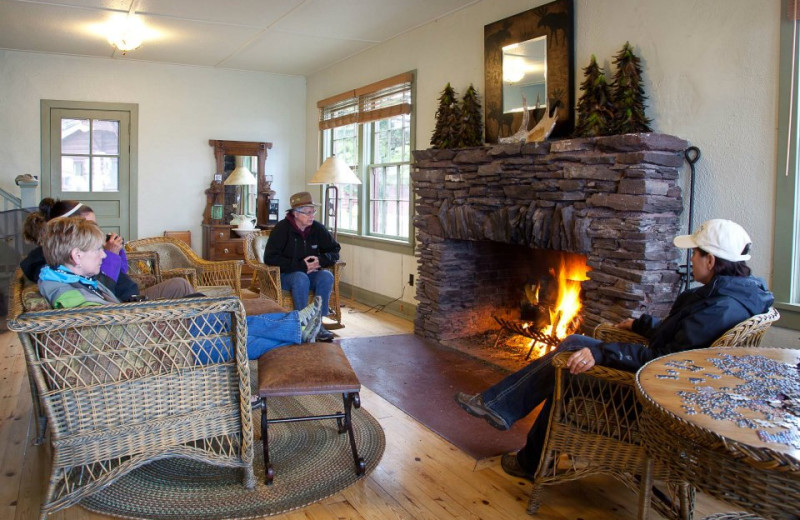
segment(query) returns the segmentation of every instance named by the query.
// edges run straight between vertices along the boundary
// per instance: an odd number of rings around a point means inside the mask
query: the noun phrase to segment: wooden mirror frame
[[[258,171],[254,172],[257,178],[257,205],[256,210],[257,224],[262,225],[267,225],[268,200],[264,200],[262,194],[268,191],[266,180],[265,162],[268,154],[268,150],[272,148],[272,142],[252,142],[217,140],[209,140],[209,144],[214,150],[216,165],[215,174],[225,172],[225,156],[257,156]],[[203,219],[203,224],[212,224],[211,211],[211,207],[214,203],[215,194],[222,193],[224,199],[224,187],[217,182],[212,180],[211,187],[206,191],[208,200]]]
[[[555,102],[559,101],[558,120],[551,136],[566,136],[572,133],[574,125],[574,46],[573,42],[574,26],[573,0],[557,0],[484,26],[485,94],[485,142],[496,143],[498,138],[513,135],[520,127],[523,113],[503,114],[503,93],[502,48],[513,43],[518,43],[542,36],[547,36],[547,86],[548,106],[551,111]],[[535,107],[535,100],[528,100],[530,110]],[[531,118],[529,129],[535,125],[537,118]],[[545,111],[541,110],[535,114],[538,118]]]

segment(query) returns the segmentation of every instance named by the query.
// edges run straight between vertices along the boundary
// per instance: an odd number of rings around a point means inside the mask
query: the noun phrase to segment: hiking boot
[[[301,328],[301,341],[304,343],[313,342],[320,332],[321,326],[321,297],[316,296],[310,304],[298,312],[298,317]]]
[[[328,331],[327,329],[321,328],[318,333],[316,337],[316,342],[332,342],[335,336],[332,332]]]
[[[501,459],[501,466],[504,472],[512,476],[532,481],[534,478],[534,474],[524,469],[519,463],[517,452],[510,452],[503,455]]]
[[[471,415],[484,419],[493,427],[499,430],[504,431],[509,429],[509,425],[502,417],[486,406],[480,394],[470,395],[463,392],[459,392],[455,395],[455,399],[461,408]]]

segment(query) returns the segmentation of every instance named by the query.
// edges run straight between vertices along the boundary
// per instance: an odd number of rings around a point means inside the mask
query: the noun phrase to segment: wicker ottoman
[[[365,474],[365,462],[358,454],[351,422],[351,406],[360,407],[360,383],[340,346],[335,343],[310,343],[276,348],[266,353],[258,359],[258,387],[259,405],[262,412],[261,429],[266,472],[266,484],[271,484],[274,478],[274,471],[269,458],[268,424],[275,423],[328,419],[336,419],[339,433],[348,433],[357,475]],[[343,397],[344,411],[331,413],[327,415],[279,418],[268,418],[268,401],[270,397],[341,393]]]

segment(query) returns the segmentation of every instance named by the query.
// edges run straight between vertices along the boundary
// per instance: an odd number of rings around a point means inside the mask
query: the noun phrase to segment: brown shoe
[[[525,479],[531,481],[534,479],[534,474],[529,472],[522,467],[519,463],[517,455],[517,452],[511,452],[503,455],[501,459],[501,467],[509,475]]]
[[[499,430],[504,431],[509,429],[509,425],[502,417],[486,406],[480,394],[470,395],[463,392],[458,392],[454,397],[459,406],[471,415],[484,419],[493,427]]]

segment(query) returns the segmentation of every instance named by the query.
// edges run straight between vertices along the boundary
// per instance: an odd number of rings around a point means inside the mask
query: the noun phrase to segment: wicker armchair
[[[37,290],[19,271],[13,283],[9,328],[17,332],[23,348],[31,384],[39,434],[43,433],[45,422],[50,428],[51,477],[41,509],[41,519],[103,489],[132,470],[160,458],[179,456],[221,466],[242,468],[244,486],[254,487],[252,426],[249,399],[249,379],[244,312],[240,300],[235,297],[170,300],[53,310],[35,310],[50,308]]]
[[[245,261],[253,270],[252,283],[250,289],[276,301],[290,310],[294,307],[290,292],[282,289],[280,279],[280,269],[276,266],[270,266],[263,263],[264,252],[269,235],[269,231],[260,231],[247,234],[245,241],[244,255]],[[347,263],[340,260],[334,266],[326,268],[334,274],[334,283],[329,302],[329,306],[332,313],[331,317],[338,325],[342,327],[342,318],[340,304],[339,284],[341,273]],[[314,296],[313,291],[310,295],[310,300]]]
[[[170,237],[154,237],[127,242],[125,247],[128,253],[139,251],[154,251],[158,253],[158,261],[160,265],[161,275],[164,279],[179,276],[185,277],[195,288],[198,292],[211,296],[223,296],[231,293],[239,297],[241,296],[241,269],[243,262],[239,260],[217,261],[209,261],[201,258],[183,241]]]
[[[666,489],[640,493],[640,480],[646,473],[648,458],[641,444],[638,423],[640,408],[636,400],[634,373],[598,366],[578,376],[570,375],[565,365],[571,353],[561,353],[554,358],[553,363],[556,368],[556,382],[548,432],[541,461],[535,475],[528,507],[528,514],[536,514],[541,503],[543,487],[600,473],[613,476],[634,492],[640,495],[640,515],[651,505],[665,517],[691,519],[694,501],[694,490],[684,483],[671,482],[665,466],[657,465],[652,466],[652,479],[668,482]],[[758,346],[765,332],[780,316],[772,307],[769,312],[754,316],[730,329],[714,342],[712,346]],[[593,336],[607,342],[621,342],[647,344],[646,338],[630,331],[619,329],[609,324],[599,324]],[[558,461],[562,454],[569,454],[570,464],[568,468],[559,468]]]

